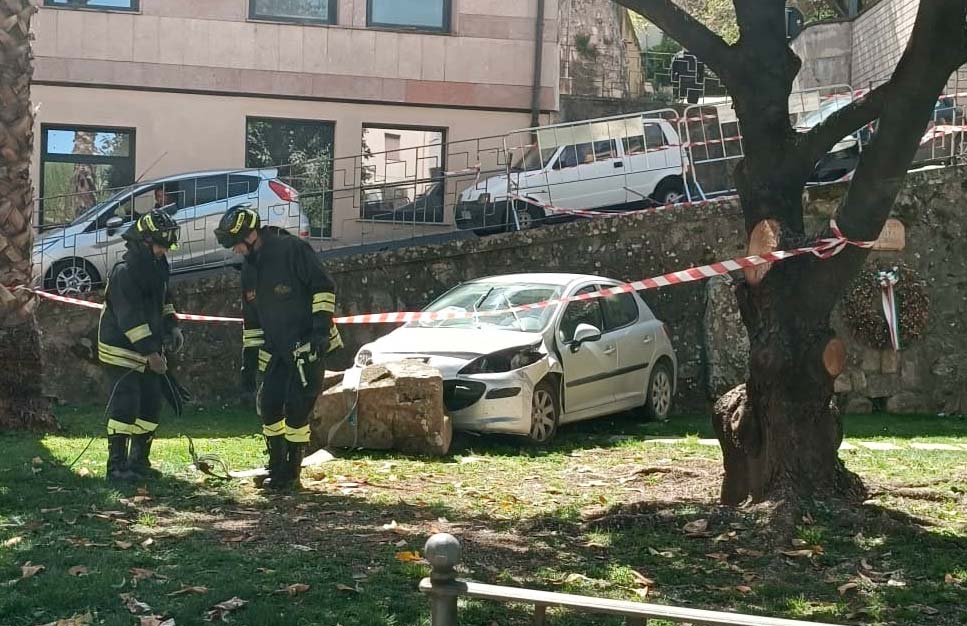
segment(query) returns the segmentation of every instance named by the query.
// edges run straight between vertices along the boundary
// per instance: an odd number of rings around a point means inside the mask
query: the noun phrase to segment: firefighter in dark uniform
[[[263,376],[256,400],[269,455],[268,478],[256,483],[265,489],[280,490],[298,488],[304,449],[310,438],[309,415],[320,389],[325,357],[343,345],[338,330],[332,321],[335,305],[334,283],[325,270],[318,256],[308,243],[277,227],[262,226],[257,212],[245,204],[230,209],[224,214],[215,232],[220,245],[246,257],[242,268],[243,350],[242,387],[248,393],[256,389],[256,370]]]
[[[178,246],[179,226],[165,211],[154,210],[139,217],[122,236],[125,241],[126,253],[110,272],[98,332],[98,359],[110,369],[107,431],[109,447],[107,478],[114,481],[157,477],[160,473],[150,467],[149,457],[153,438],[158,424],[162,400],[162,377],[168,369],[164,351],[179,352],[184,345],[184,337],[177,325],[174,306],[168,294],[169,266],[165,255]]]

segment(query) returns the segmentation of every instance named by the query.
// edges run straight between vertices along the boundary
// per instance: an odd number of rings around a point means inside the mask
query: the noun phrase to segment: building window
[[[362,136],[361,185],[362,218],[385,221],[427,223],[442,222],[444,218],[444,149],[446,133],[444,129],[411,127],[397,128],[365,125]]]
[[[448,32],[450,28],[450,18],[451,0],[367,0],[367,22],[368,26]]]
[[[402,160],[400,156],[401,140],[401,135],[393,133],[384,133],[384,145],[387,161],[398,162]]]
[[[336,24],[336,10],[337,0],[249,0],[250,19],[257,19],[292,22],[303,22],[325,24]]]
[[[109,195],[111,190],[129,185],[134,181],[135,155],[135,131],[130,129],[53,125],[44,124],[41,129],[40,193],[42,198],[39,209],[38,224],[45,226],[69,223]]]
[[[248,117],[246,127],[246,168],[277,168],[279,179],[298,190],[300,209],[309,218],[311,234],[315,236],[332,237],[332,227],[334,123],[323,121]]]
[[[80,9],[108,10],[129,11],[139,11],[139,0],[44,0],[44,6],[49,7],[56,7]]]

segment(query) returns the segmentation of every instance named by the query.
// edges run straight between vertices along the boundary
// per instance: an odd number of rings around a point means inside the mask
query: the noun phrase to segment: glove
[[[243,367],[240,371],[240,387],[242,392],[247,393],[251,393],[255,391],[257,386],[256,381],[256,373],[255,369],[248,367]]]
[[[173,354],[177,354],[181,352],[184,347],[185,342],[184,333],[179,327],[175,326],[170,330],[165,339],[165,346],[167,351]]]
[[[309,342],[311,346],[312,352],[316,357],[317,359],[321,359],[328,353],[329,343],[329,338],[328,334],[314,333]]]
[[[153,372],[159,375],[164,375],[167,371],[167,364],[165,358],[158,352],[148,355],[147,360],[148,368]]]

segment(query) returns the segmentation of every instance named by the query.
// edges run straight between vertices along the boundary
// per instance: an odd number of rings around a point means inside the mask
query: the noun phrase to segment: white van
[[[514,156],[508,173],[482,180],[462,192],[455,209],[455,220],[459,228],[485,231],[508,226],[516,228],[510,208],[515,209],[521,230],[566,215],[543,208],[539,204],[568,209],[623,210],[681,201],[684,196],[683,164],[687,158],[676,130],[667,120],[659,117],[645,117],[641,113],[515,131],[508,135],[508,151]],[[512,194],[534,200],[537,204],[513,200]],[[528,145],[513,146],[514,141]]]

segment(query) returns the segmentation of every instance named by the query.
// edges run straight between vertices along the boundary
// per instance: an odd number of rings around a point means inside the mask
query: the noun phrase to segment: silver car
[[[240,204],[248,204],[257,209],[264,223],[284,228],[302,237],[309,236],[309,221],[301,210],[297,191],[279,179],[275,169],[194,172],[135,184],[116,193],[90,208],[68,225],[40,232],[33,248],[35,286],[62,295],[86,293],[100,285],[125,251],[122,235],[134,216],[146,213],[159,205],[172,214],[181,227],[179,248],[168,255],[172,271],[177,272],[235,261],[233,253],[218,245],[213,232],[222,214],[230,207]]]
[[[461,284],[442,296],[424,310],[470,314],[462,319],[410,323],[359,349],[353,368],[407,359],[419,359],[440,371],[444,381],[444,401],[455,428],[466,431],[523,435],[538,443],[548,442],[560,425],[636,408],[656,419],[667,419],[676,385],[677,359],[665,324],[658,320],[637,293],[624,293],[525,310],[507,309],[592,292],[620,285],[619,281],[596,276],[565,274],[518,274],[484,278]]]

